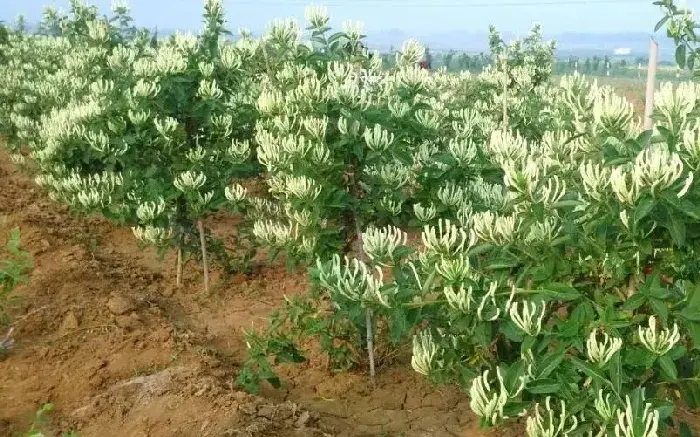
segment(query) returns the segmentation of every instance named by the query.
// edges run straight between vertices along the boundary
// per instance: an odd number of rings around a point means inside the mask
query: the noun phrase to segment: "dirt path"
[[[286,386],[280,390],[265,389],[263,398],[250,396],[235,388],[234,383],[245,348],[240,330],[262,322],[268,313],[279,304],[285,294],[303,293],[306,287],[305,274],[288,274],[283,268],[260,266],[254,275],[223,280],[214,276],[215,286],[211,296],[200,295],[200,276],[194,264],[185,270],[185,287],[178,291],[174,286],[175,267],[171,256],[160,262],[153,250],[142,251],[128,229],[119,228],[100,220],[74,216],[44,196],[32,182],[9,164],[6,155],[0,153],[0,241],[4,241],[11,227],[21,227],[23,248],[31,252],[35,263],[30,283],[17,289],[20,297],[14,310],[16,349],[0,363],[0,435],[14,435],[26,430],[37,407],[50,400],[56,407],[53,423],[56,432],[76,428],[82,436],[318,436],[476,436],[476,423],[465,396],[456,389],[433,387],[403,363],[379,372],[376,389],[369,390],[365,376],[357,373],[331,374],[319,363],[279,369]],[[225,236],[232,231],[233,221],[224,217],[209,223],[218,235]]]

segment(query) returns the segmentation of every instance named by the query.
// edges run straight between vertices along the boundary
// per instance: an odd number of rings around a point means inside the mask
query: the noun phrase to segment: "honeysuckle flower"
[[[288,245],[297,240],[298,234],[298,228],[294,226],[284,224],[270,220],[257,220],[253,226],[253,234],[255,237],[266,245],[277,248],[283,248]]]
[[[307,132],[317,141],[323,141],[326,134],[326,130],[328,122],[328,118],[325,116],[321,118],[311,117],[303,118],[302,123]]]
[[[220,99],[223,95],[223,91],[219,87],[216,80],[204,80],[200,81],[198,92],[198,96],[205,100],[209,100]]]
[[[458,311],[465,313],[469,313],[471,309],[471,305],[473,301],[472,295],[473,291],[472,287],[470,286],[465,290],[464,286],[460,285],[458,290],[455,292],[456,286],[448,286],[443,289],[443,293],[445,296],[450,307]]]
[[[166,204],[163,198],[159,197],[156,201],[148,201],[141,204],[137,207],[136,214],[139,220],[143,222],[148,222],[152,221],[160,216],[165,212],[166,208]]]
[[[160,227],[148,225],[144,226],[131,227],[135,237],[142,242],[150,244],[159,245],[163,243],[172,236],[171,230]]]
[[[420,61],[423,57],[425,53],[425,48],[417,41],[413,39],[408,39],[410,40],[405,41],[401,49],[400,53],[397,54],[397,63],[400,67],[404,67],[413,66]]]
[[[402,210],[402,202],[393,198],[390,196],[384,196],[379,202],[379,206],[385,211],[389,213],[394,216],[398,216]]]
[[[680,339],[679,327],[675,322],[672,330],[668,328],[657,330],[656,321],[656,317],[652,315],[649,319],[649,328],[638,327],[638,333],[641,343],[651,352],[660,356],[664,355],[673,348]]]
[[[621,131],[625,131],[632,121],[634,113],[633,105],[623,97],[615,93],[612,88],[606,87],[601,89],[594,102],[593,107],[593,116],[596,130],[602,131],[613,135]]]
[[[150,98],[154,97],[158,95],[160,91],[160,86],[158,83],[151,81],[146,81],[143,79],[139,79],[136,83],[133,88],[133,95],[143,98]]]
[[[486,321],[495,321],[500,317],[501,313],[501,308],[497,304],[495,297],[495,293],[498,287],[498,282],[490,282],[488,290],[484,296],[482,297],[477,309],[477,316],[479,320]],[[490,303],[493,310],[495,310],[495,314],[489,319],[485,319],[484,312],[488,303]],[[509,301],[505,308],[510,308],[510,301]]]
[[[547,396],[545,400],[544,416],[540,412],[540,404],[536,403],[534,411],[535,411],[534,417],[528,417],[526,423],[526,432],[528,437],[567,437],[577,429],[579,424],[578,418],[574,415],[566,415],[566,403],[561,399],[558,411],[552,407],[551,397]]]
[[[140,126],[145,124],[148,120],[151,115],[149,110],[143,111],[133,111],[130,109],[127,114],[130,121],[135,125]]]
[[[663,117],[664,127],[670,131],[673,135],[678,135],[685,126],[688,119],[695,106],[696,102],[700,95],[700,91],[694,83],[690,82],[680,83],[675,91],[673,84],[669,82],[665,82],[660,85],[654,96],[654,110]]]
[[[448,144],[448,152],[460,165],[465,166],[472,163],[475,159],[477,155],[477,146],[472,140],[465,140],[451,139]]]
[[[475,243],[473,235],[468,235],[464,229],[458,227],[448,220],[439,220],[437,228],[433,226],[426,225],[422,233],[421,238],[424,246],[427,252],[436,255],[443,255],[447,257],[451,257],[461,253],[469,249]]]
[[[182,192],[186,192],[195,191],[204,186],[207,182],[207,178],[205,174],[200,172],[192,171],[187,171],[178,175],[173,182],[175,187]]]
[[[436,217],[437,213],[436,207],[432,204],[425,207],[420,204],[414,204],[413,208],[415,216],[419,221],[424,222],[428,222],[432,220]]]
[[[454,284],[462,283],[465,280],[471,276],[471,268],[468,257],[465,255],[456,255],[458,256],[448,258],[442,257],[435,265],[435,270],[447,283]]]
[[[546,304],[542,303],[538,304],[534,302],[522,302],[522,310],[518,310],[519,306],[517,301],[507,308],[511,319],[519,329],[530,336],[535,337],[539,334],[542,328],[542,323],[546,314]]]
[[[347,118],[341,116],[338,121],[338,128],[340,132],[344,135],[348,135],[354,137],[359,135],[360,129],[360,124],[357,120],[350,123]]]
[[[520,227],[520,221],[515,215],[503,216],[489,212],[477,213],[473,215],[472,220],[473,232],[480,240],[494,244],[500,245],[512,243],[517,239]]]
[[[466,201],[466,191],[462,188],[451,182],[449,182],[438,190],[437,195],[438,199],[446,206],[450,207],[454,207],[463,203]]]
[[[471,400],[470,407],[475,414],[483,419],[490,425],[495,425],[508,418],[504,413],[504,409],[509,400],[519,394],[524,389],[526,382],[526,377],[520,377],[518,386],[511,393],[506,389],[503,377],[499,368],[497,368],[496,375],[498,383],[498,388],[492,386],[489,380],[489,370],[485,370],[483,374],[475,378],[472,382],[469,392]]]
[[[610,176],[610,185],[613,192],[621,204],[634,205],[639,196],[636,182],[633,174],[627,171],[622,167],[618,167],[613,169]]]
[[[618,416],[618,412],[619,408],[611,399],[611,394],[609,393],[604,396],[604,392],[601,388],[598,392],[597,398],[594,401],[594,406],[596,410],[605,423],[610,423],[614,421]]]
[[[378,228],[371,226],[362,234],[363,240],[363,248],[369,259],[381,263],[393,260],[396,251],[400,246],[405,246],[407,241],[407,234],[394,226],[387,226],[382,228]]]
[[[626,394],[626,407],[624,411],[618,412],[618,422],[615,426],[615,437],[658,437],[659,417],[659,410],[653,409],[651,403],[644,403],[644,408],[643,412],[637,412],[633,411],[630,397]]]
[[[153,120],[156,130],[165,138],[169,138],[177,129],[179,125],[178,121],[171,117],[166,117],[162,119],[157,117]]]
[[[363,136],[366,144],[372,150],[376,152],[382,152],[388,149],[390,145],[394,142],[394,135],[383,129],[381,125],[375,124],[372,129],[366,128]]]
[[[209,78],[213,75],[214,69],[214,64],[207,62],[199,62],[198,64],[198,68],[203,77],[208,78]]]
[[[198,163],[203,161],[206,155],[206,150],[198,144],[200,139],[197,139],[197,145],[195,148],[188,150],[185,154],[185,158],[191,163]]]
[[[327,265],[317,261],[317,267],[319,271],[319,283],[332,294],[337,294],[351,301],[365,304],[382,306],[390,309],[389,296],[396,290],[384,287],[383,271],[377,266],[373,272],[364,262],[357,259],[350,260],[346,257],[342,262],[339,255],[335,255]]]
[[[350,40],[354,41],[358,41],[361,39],[364,26],[364,23],[359,21],[354,22],[350,20],[345,20],[342,24],[342,28],[343,30]]]
[[[396,161],[378,166],[372,166],[366,169],[368,175],[378,180],[386,189],[393,190],[398,190],[405,186],[411,179],[412,175],[411,169]]]
[[[231,202],[238,203],[242,201],[246,198],[247,194],[247,189],[239,184],[234,184],[225,188],[225,198]]]
[[[594,329],[587,340],[586,344],[588,357],[590,361],[600,366],[604,365],[612,358],[615,353],[621,349],[623,343],[622,339],[618,338],[610,337],[607,333],[603,332],[599,334],[598,329]],[[599,339],[602,335],[602,340]]]
[[[486,145],[486,150],[495,162],[503,166],[507,163],[515,163],[522,162],[528,152],[528,146],[526,141],[518,132],[514,135],[507,131],[499,130],[495,130],[491,133],[490,140]]]
[[[537,222],[531,225],[529,232],[525,238],[525,242],[531,244],[535,243],[542,244],[549,244],[551,243],[562,235],[563,228],[556,217],[547,217],[541,222]]]
[[[672,153],[665,147],[651,147],[640,152],[635,161],[633,173],[634,181],[638,187],[650,189],[653,195],[673,185],[682,175],[684,167],[680,158],[677,153]]]
[[[305,19],[310,23],[313,28],[320,29],[326,27],[329,21],[328,12],[326,6],[321,5],[317,6],[312,4],[305,8]]]
[[[438,354],[439,350],[430,331],[424,330],[413,337],[413,352],[411,362],[412,368],[417,372],[425,376],[429,375]]]
[[[308,202],[316,200],[322,192],[322,187],[311,178],[304,176],[287,176],[285,179],[284,189],[286,194],[291,197],[295,197],[302,201],[306,201]]]
[[[586,196],[598,201],[602,201],[606,194],[608,185],[611,183],[611,172],[609,168],[603,167],[598,163],[594,163],[593,161],[588,161],[580,165],[579,170]]]

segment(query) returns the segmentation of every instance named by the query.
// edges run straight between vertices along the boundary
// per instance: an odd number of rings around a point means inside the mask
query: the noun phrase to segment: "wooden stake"
[[[508,60],[507,55],[503,55],[503,73],[504,77],[503,86],[503,103],[502,107],[503,117],[503,122],[504,130],[508,130],[508,112],[507,108],[508,94],[508,74],[507,65],[508,67],[507,60]]]
[[[200,245],[202,256],[203,273],[204,281],[204,289],[206,293],[209,293],[209,274],[207,258],[206,244],[206,240],[205,236],[203,223],[201,219],[197,223],[198,228],[200,237]]]
[[[653,112],[656,74],[658,59],[658,44],[655,40],[651,40],[649,52],[649,62],[647,79],[645,103],[644,126],[645,131],[653,129],[653,121],[651,117]]]
[[[176,285],[179,289],[182,285],[183,262],[182,257],[182,247],[178,247],[177,250],[176,281]]]

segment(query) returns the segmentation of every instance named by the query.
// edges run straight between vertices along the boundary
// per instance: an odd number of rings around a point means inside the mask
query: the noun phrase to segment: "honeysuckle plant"
[[[63,74],[70,73],[75,81],[65,105],[42,116],[38,141],[31,154],[40,170],[37,181],[53,198],[85,212],[102,212],[109,218],[133,227],[134,235],[142,242],[165,249],[174,245],[178,250],[178,285],[184,256],[190,253],[198,254],[203,262],[205,290],[209,287],[206,245],[210,237],[202,221],[207,215],[224,207],[242,208],[245,204],[246,190],[237,184],[231,185],[235,178],[249,175],[253,172],[251,139],[256,116],[255,105],[258,90],[253,73],[245,68],[248,62],[255,66],[257,43],[246,34],[234,42],[226,39],[225,20],[221,1],[205,1],[204,29],[200,35],[178,34],[153,46],[150,37],[138,31],[130,33],[128,40],[121,31],[126,11],[122,4],[115,8],[120,19],[94,19],[69,25],[61,22],[61,29],[86,29],[87,35],[68,38],[73,48],[83,47],[64,58]]]

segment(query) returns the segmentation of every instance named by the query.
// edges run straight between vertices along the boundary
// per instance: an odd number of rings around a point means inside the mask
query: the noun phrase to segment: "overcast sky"
[[[367,32],[391,29],[398,29],[417,34],[456,30],[464,30],[483,33],[489,24],[495,24],[500,30],[519,33],[525,32],[536,22],[541,23],[547,34],[567,32],[651,32],[660,15],[658,7],[652,5],[652,0],[328,0],[324,2],[317,0],[316,4],[327,4],[334,24],[346,19],[360,20],[365,23]],[[194,29],[199,28],[202,0],[129,0],[136,23],[148,27]],[[245,27],[259,32],[274,18],[303,17],[303,9],[308,2],[304,0],[224,0],[230,29]],[[51,4],[66,9],[69,0],[0,0],[0,20],[12,21],[17,14],[24,13],[30,22],[39,21],[44,4]],[[108,11],[110,0],[90,0],[104,11]],[[700,0],[686,0],[684,4],[700,13]]]

